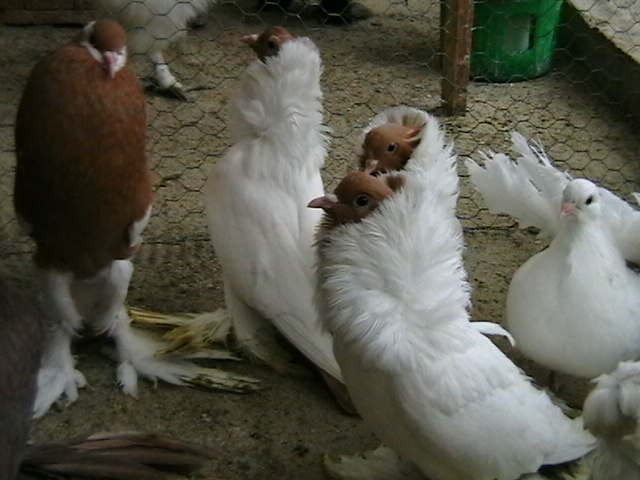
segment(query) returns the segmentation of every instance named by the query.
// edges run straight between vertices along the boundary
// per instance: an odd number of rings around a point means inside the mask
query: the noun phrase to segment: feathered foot
[[[249,377],[198,366],[184,361],[179,358],[160,357],[157,352],[161,347],[150,338],[135,334],[131,326],[131,320],[124,305],[129,282],[133,269],[132,263],[119,259],[106,271],[99,281],[86,286],[83,292],[84,304],[89,305],[90,311],[87,316],[92,319],[91,325],[99,333],[104,333],[113,338],[116,348],[115,358],[118,363],[117,376],[118,383],[122,386],[124,393],[137,397],[139,375],[155,382],[159,380],[176,385],[189,385],[212,389],[220,389],[237,392],[244,392],[257,389],[260,382]],[[85,301],[92,298],[92,302]]]
[[[71,337],[65,332],[59,329],[49,338],[45,349],[38,374],[37,385],[37,393],[34,405],[34,417],[38,418],[45,414],[54,403],[58,402],[70,404],[76,401],[78,397],[78,388],[83,388],[87,383],[83,374],[75,369],[75,361],[71,354]]]
[[[124,434],[95,434],[88,437],[72,439],[64,443],[41,445],[29,445],[21,466],[21,472],[40,475],[46,478],[88,478],[122,480],[158,480],[166,477],[161,472],[172,472],[186,475],[201,467],[206,460],[213,458],[213,452],[203,447],[153,434],[128,433]]]
[[[376,449],[360,455],[343,455],[337,456],[329,454],[324,455],[323,464],[325,471],[330,478],[336,480],[425,480],[425,478],[413,464],[400,459],[394,450],[385,446],[381,446]]]
[[[164,59],[162,52],[155,52],[148,55],[154,65],[154,73],[144,81],[145,89],[149,89],[157,92],[163,95],[185,101],[188,100],[184,86],[174,77]]]
[[[129,324],[129,320],[124,308],[120,314],[126,318],[112,335],[116,343],[116,357],[119,364],[117,372],[118,383],[122,386],[124,393],[137,397],[137,383],[138,375],[150,379],[155,383],[159,380],[176,385],[183,386],[188,385],[208,389],[241,392],[253,391],[260,388],[260,381],[251,377],[246,376],[211,368],[202,367],[176,358],[161,357],[158,352],[163,348],[153,340],[133,331]]]
[[[66,404],[72,403],[78,399],[78,388],[86,387],[86,379],[75,367],[75,361],[71,353],[71,340],[75,332],[82,326],[82,318],[75,305],[71,291],[73,282],[73,275],[45,269],[40,272],[40,279],[43,296],[43,312],[47,313],[48,327],[37,382],[38,388],[34,405],[34,416],[39,417],[45,414],[54,403],[64,399]]]

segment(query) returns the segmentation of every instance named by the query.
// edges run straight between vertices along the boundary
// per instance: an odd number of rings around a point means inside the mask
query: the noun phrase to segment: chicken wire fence
[[[640,59],[640,7],[632,0],[566,0],[563,6],[551,71],[539,77],[517,82],[471,81],[468,86],[466,112],[458,116],[441,116],[442,13],[455,2],[432,0],[362,0],[361,4],[339,1],[311,2],[238,0],[217,2],[191,26],[186,38],[165,50],[165,59],[187,91],[187,102],[149,92],[148,99],[148,148],[151,165],[157,180],[154,213],[145,236],[147,242],[184,242],[207,239],[202,188],[212,165],[219,161],[231,144],[227,133],[228,103],[246,66],[255,59],[252,51],[237,41],[240,36],[261,31],[268,25],[282,25],[298,36],[309,36],[319,47],[325,68],[322,80],[326,124],[331,128],[332,141],[323,177],[330,190],[345,173],[355,168],[362,139],[361,130],[381,109],[402,104],[421,108],[439,115],[460,157],[478,158],[481,150],[509,151],[511,130],[539,141],[559,167],[595,180],[624,196],[638,189],[640,137],[634,129],[640,109],[640,74],[635,61]],[[3,234],[0,255],[29,252],[33,246],[17,228],[12,203],[14,166],[13,127],[17,105],[29,71],[40,57],[75,34],[74,28],[5,26],[2,37],[2,93],[0,223]],[[514,226],[512,219],[490,215],[468,184],[461,161],[462,186],[459,213],[467,229],[506,228]],[[131,62],[142,79],[152,71],[144,55],[136,55]],[[369,16],[366,20],[351,22],[356,17]]]

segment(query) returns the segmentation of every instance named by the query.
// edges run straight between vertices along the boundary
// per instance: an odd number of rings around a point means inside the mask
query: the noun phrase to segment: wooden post
[[[474,4],[474,0],[442,0],[440,3],[441,7],[442,49],[442,66],[443,74],[441,86],[441,94],[444,110],[447,115],[457,115],[462,114],[466,111],[467,101],[467,94],[470,72],[470,63]]]

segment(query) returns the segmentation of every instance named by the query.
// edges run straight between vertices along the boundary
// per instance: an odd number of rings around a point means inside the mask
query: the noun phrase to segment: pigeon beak
[[[104,66],[107,71],[109,78],[113,79],[117,71],[118,61],[118,57],[116,53],[108,51],[103,54],[104,60]]]
[[[332,194],[327,194],[327,195],[313,199],[307,206],[310,208],[321,208],[325,211],[332,208],[337,202],[337,197]]]
[[[364,164],[364,172],[371,175],[375,175],[377,173],[376,170],[378,164],[378,160],[376,159],[367,159]]]
[[[576,210],[576,206],[575,203],[571,202],[567,202],[562,205],[560,213],[560,218],[563,218],[570,215],[574,214]]]

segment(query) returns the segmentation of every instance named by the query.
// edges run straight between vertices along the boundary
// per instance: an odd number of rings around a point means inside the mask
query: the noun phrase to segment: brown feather
[[[22,471],[47,475],[54,474],[66,476],[76,476],[82,478],[104,478],[120,480],[138,479],[143,480],[164,478],[160,472],[170,472],[184,474],[190,473],[201,467],[207,459],[213,458],[213,453],[210,449],[197,445],[172,439],[155,434],[131,433],[122,434],[99,434],[72,439],[64,443],[45,445],[31,445],[23,462]]]
[[[145,97],[135,74],[125,66],[111,80],[103,66],[77,40],[60,48],[40,61],[31,73],[18,108],[15,137],[17,157],[14,203],[17,213],[27,221],[37,245],[36,262],[39,267],[70,271],[81,277],[92,276],[115,259],[129,258],[134,252],[130,245],[128,229],[133,222],[143,217],[152,200],[152,192],[145,151],[146,133]]]

